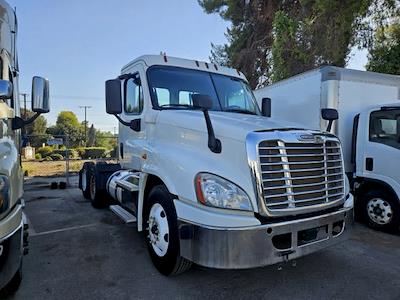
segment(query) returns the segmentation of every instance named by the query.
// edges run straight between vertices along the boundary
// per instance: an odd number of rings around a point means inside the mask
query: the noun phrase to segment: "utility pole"
[[[27,100],[26,98],[28,94],[26,93],[20,93],[21,96],[23,96],[24,106],[24,112],[23,116],[22,116],[25,121],[27,118]],[[26,134],[26,127],[23,127],[22,130],[23,135],[25,136]]]
[[[84,116],[85,122],[84,120],[85,126],[85,147],[87,143],[87,109],[89,109],[92,107],[90,106],[79,106],[79,108],[83,108],[84,110]]]
[[[23,118],[26,119],[27,113],[27,102],[26,98],[28,94],[26,93],[20,93],[21,96],[23,96],[24,106],[24,114]]]

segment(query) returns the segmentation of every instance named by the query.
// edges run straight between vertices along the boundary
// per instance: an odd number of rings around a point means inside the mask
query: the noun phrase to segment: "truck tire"
[[[96,166],[92,166],[94,167],[89,170],[89,176],[88,174],[89,179],[88,184],[89,192],[89,196],[91,203],[94,208],[100,209],[105,208],[109,206],[109,199],[107,194],[106,191],[104,191],[100,190],[97,186],[96,174],[95,169]]]
[[[11,280],[4,288],[0,290],[0,298],[4,298],[9,297],[15,293],[19,287],[21,283],[22,279],[22,261],[19,268]]]
[[[363,218],[366,222],[368,226],[374,229],[389,232],[393,232],[398,230],[400,225],[400,205],[399,201],[391,196],[393,195],[378,190],[373,191],[361,195],[362,201]]]
[[[92,162],[85,162],[83,165],[81,172],[80,170],[79,179],[79,187],[81,188],[82,192],[83,195],[85,199],[90,199],[90,192],[88,183],[90,179],[90,172],[93,167],[94,167],[94,163]]]
[[[152,261],[154,265],[160,273],[166,276],[170,276],[177,275],[191,268],[192,263],[186,259],[180,256],[180,245],[176,211],[173,202],[173,198],[164,185],[158,185],[151,190],[148,197],[144,212],[145,232],[147,247]]]

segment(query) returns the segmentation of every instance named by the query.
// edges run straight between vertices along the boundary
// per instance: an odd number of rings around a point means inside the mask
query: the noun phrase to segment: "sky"
[[[51,112],[45,116],[50,124],[54,124],[60,111],[69,110],[75,112],[80,121],[84,121],[84,110],[79,107],[85,105],[92,106],[87,111],[88,122],[101,130],[112,131],[118,126],[115,117],[105,114],[104,89],[104,82],[119,75],[122,67],[136,57],[146,54],[158,54],[163,51],[172,56],[208,61],[212,42],[218,45],[226,42],[225,32],[229,24],[215,14],[211,15],[206,14],[195,0],[111,0],[7,0],[11,6],[16,7],[19,26],[17,48],[18,46],[20,69],[20,92],[30,94],[32,77],[36,75],[50,79],[51,101]],[[354,51],[348,67],[362,70],[366,62],[366,52]]]

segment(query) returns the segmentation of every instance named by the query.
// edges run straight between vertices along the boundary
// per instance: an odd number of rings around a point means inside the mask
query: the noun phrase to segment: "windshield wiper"
[[[225,109],[222,111],[229,112],[240,113],[247,114],[256,115],[256,113],[252,111],[244,109],[236,108],[230,108],[232,109],[227,108],[229,109]]]
[[[192,105],[184,104],[176,104],[170,103],[172,104],[166,104],[159,106],[162,108],[172,108],[177,107],[186,108],[193,109],[193,106]]]

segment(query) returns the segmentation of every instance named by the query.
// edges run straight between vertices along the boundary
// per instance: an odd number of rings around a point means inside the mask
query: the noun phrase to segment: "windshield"
[[[391,109],[389,110],[383,110],[372,112],[370,118],[370,141],[387,145],[395,148],[400,149],[400,109]]]
[[[243,113],[260,115],[260,113],[254,97],[250,89],[243,80],[235,78],[217,74],[194,70],[172,67],[151,67],[148,72],[149,85],[152,96],[153,102],[157,107],[168,109],[183,109],[191,108],[193,104],[192,99],[192,94],[200,94],[207,95],[212,99],[213,103],[212,110]]]

